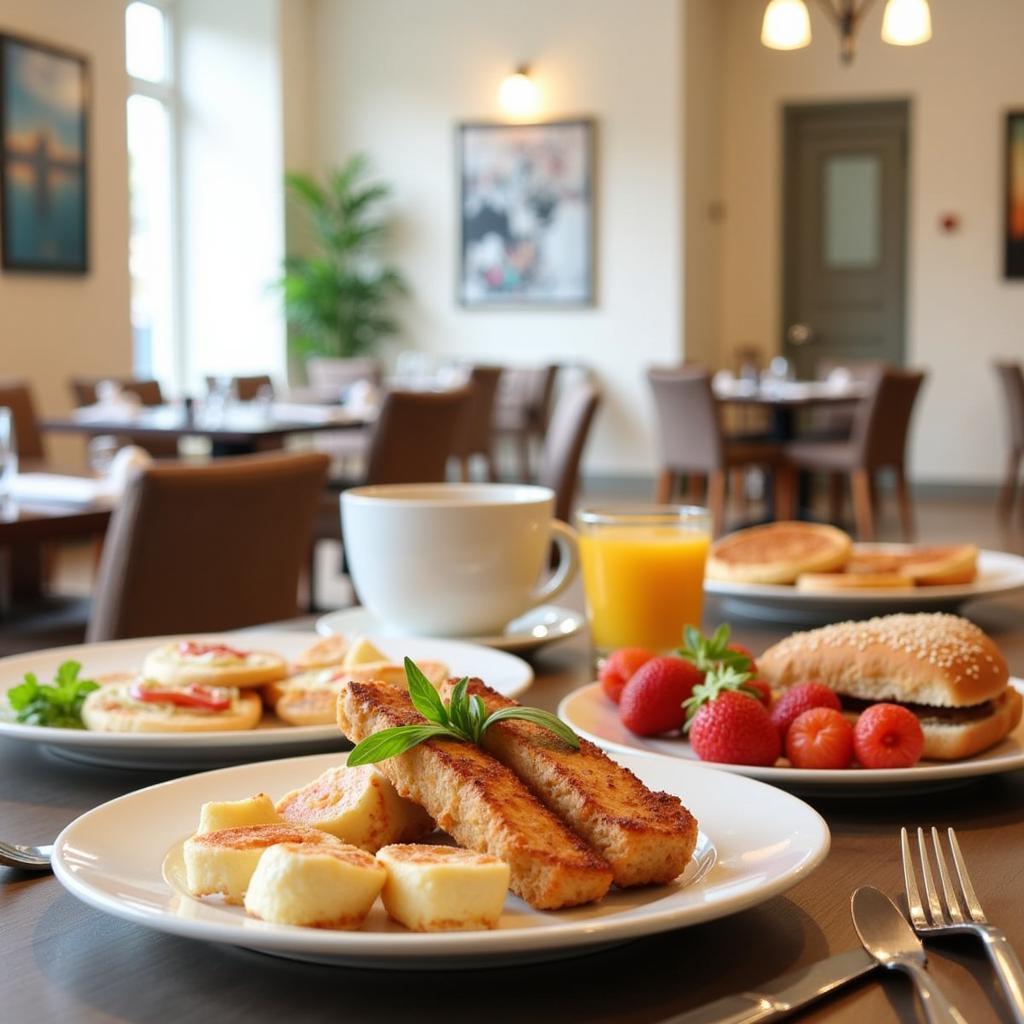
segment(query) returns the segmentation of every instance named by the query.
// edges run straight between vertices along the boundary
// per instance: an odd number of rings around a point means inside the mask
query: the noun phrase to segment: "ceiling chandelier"
[[[765,10],[760,41],[768,48],[783,50],[797,49],[809,45],[812,39],[809,14],[805,0],[770,0]],[[928,0],[887,0],[883,16],[881,35],[883,41],[892,45],[909,46],[922,44],[931,38],[931,15]],[[854,56],[856,34],[873,0],[819,0],[819,3],[836,27],[840,37],[840,56],[843,63],[849,63]]]

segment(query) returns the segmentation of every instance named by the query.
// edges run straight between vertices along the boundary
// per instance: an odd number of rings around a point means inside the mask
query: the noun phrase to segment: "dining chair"
[[[46,453],[32,392],[27,382],[19,379],[0,379],[0,407],[10,408],[15,435],[15,445],[21,469],[45,461]]]
[[[494,424],[495,437],[509,440],[515,445],[518,461],[518,476],[524,483],[532,479],[532,446],[543,446],[559,370],[559,364],[550,364],[538,367],[508,367],[502,375],[495,405]]]
[[[688,502],[699,502],[698,485],[706,482],[706,502],[710,510],[714,535],[720,534],[724,526],[729,470],[757,466],[772,471],[774,518],[791,519],[793,512],[793,476],[776,442],[728,437],[723,430],[721,406],[714,397],[710,374],[702,367],[683,366],[675,368],[652,368],[647,375],[654,397],[661,452],[661,469],[658,477],[655,500],[660,503],[670,503],[682,475],[688,479]]]
[[[253,401],[263,393],[273,395],[274,391],[273,381],[269,375],[232,376],[229,378],[234,396],[241,402]],[[214,375],[206,375],[205,380],[208,391],[212,391],[224,377]]]
[[[1004,394],[1008,425],[1010,448],[1006,474],[1000,496],[999,505],[1001,514],[1005,519],[1010,516],[1015,500],[1021,461],[1024,456],[1024,370],[1019,362],[996,362],[995,367]]]
[[[876,484],[875,477],[880,470],[889,469],[894,473],[901,526],[905,539],[910,540],[914,534],[914,518],[905,469],[906,450],[911,418],[925,375],[923,371],[887,368],[876,376],[869,393],[855,408],[852,432],[848,440],[797,440],[784,445],[785,458],[797,469],[830,474],[830,502],[829,517],[834,523],[840,519],[843,478],[849,478],[852,493],[855,527],[858,539],[871,542],[875,535],[874,491]]]
[[[141,379],[111,375],[89,377],[77,376],[70,379],[69,384],[75,405],[81,407],[95,404],[98,400],[98,385],[105,381],[114,381],[127,393],[136,395],[143,406],[161,406],[165,401],[159,381],[152,379]]]
[[[162,634],[220,631],[294,617],[297,612],[299,577],[308,559],[315,516],[326,479],[328,457],[315,453],[284,454],[273,453],[220,459],[206,465],[167,464],[148,467],[131,480],[113,516],[102,556],[87,637],[90,642]]]
[[[540,485],[551,488],[555,494],[555,518],[569,523],[578,484],[581,459],[601,398],[599,390],[590,383],[582,382],[573,385],[561,395],[553,410],[541,454],[537,480]]]
[[[460,476],[463,481],[469,481],[471,462],[474,456],[481,457],[485,465],[488,481],[497,481],[497,475],[494,454],[494,426],[495,404],[503,369],[499,366],[477,364],[470,367],[467,383],[470,395],[465,408],[462,422],[456,435],[454,453],[458,460]]]
[[[851,436],[854,425],[856,407],[852,405],[834,404],[813,407],[807,410],[801,431],[802,439],[812,440],[848,440]],[[866,360],[822,358],[815,365],[815,376],[820,381],[827,381],[837,371],[845,371],[850,381],[870,387],[877,378],[890,365],[880,360]]]

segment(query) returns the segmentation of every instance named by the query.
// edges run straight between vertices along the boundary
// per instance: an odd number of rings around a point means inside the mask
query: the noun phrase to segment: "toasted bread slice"
[[[540,800],[596,849],[612,867],[615,883],[622,887],[668,882],[677,877],[688,864],[697,840],[697,822],[676,797],[649,789],[627,769],[615,763],[592,743],[582,739],[580,750],[576,752],[544,728],[522,720],[506,720],[489,727],[482,740],[485,749],[514,772]],[[518,705],[475,679],[470,681],[469,693],[482,698],[489,712]],[[441,686],[442,696],[448,699],[455,684],[454,680]]]
[[[529,791],[511,771],[473,743],[435,739],[422,743],[406,752],[379,762],[377,768],[390,780],[400,795],[417,803],[462,846],[497,857],[510,865],[510,889],[537,909],[555,909],[592,902],[605,896],[614,876],[608,863],[547,809]],[[405,691],[383,682],[351,682],[343,689],[337,705],[339,728],[350,739],[356,742],[386,728],[424,723]]]

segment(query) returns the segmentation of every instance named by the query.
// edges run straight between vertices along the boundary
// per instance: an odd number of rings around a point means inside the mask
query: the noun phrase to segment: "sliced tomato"
[[[247,658],[247,653],[224,644],[212,643],[203,643],[191,641],[181,641],[178,646],[179,653],[186,657],[200,657],[208,654],[221,655],[228,655],[242,659]]]
[[[178,706],[198,708],[211,711],[226,711],[231,705],[231,695],[222,688],[212,688],[194,684],[182,687],[170,688],[137,680],[130,688],[131,697],[142,702],[174,704]]]

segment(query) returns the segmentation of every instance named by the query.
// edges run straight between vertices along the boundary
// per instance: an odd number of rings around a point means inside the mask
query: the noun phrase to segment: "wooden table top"
[[[184,1021],[256,1024],[267,1021],[465,1022],[620,1022],[651,1024],[720,996],[756,987],[797,966],[858,946],[848,909],[853,888],[870,883],[895,897],[902,892],[897,833],[900,825],[955,825],[985,911],[1024,954],[1024,771],[908,796],[809,799],[831,825],[833,846],[822,867],[786,894],[729,918],[555,963],[464,972],[387,972],[314,966],[161,934],[96,912],[67,894],[52,876],[32,876],[0,867],[0,1016],[4,1021],[119,1022]],[[167,778],[166,774],[102,769],[62,762],[26,744],[0,739],[0,838],[25,843],[48,843],[80,812],[134,789]],[[973,941],[930,944],[930,971],[972,1024],[1011,1020],[985,956]],[[794,1019],[855,1024],[922,1020],[909,985],[902,977],[876,974]],[[577,638],[539,652],[530,702],[552,709],[565,693],[589,680],[586,641]],[[998,640],[1014,673],[1024,674],[1024,598],[974,605],[971,615]],[[735,624],[736,638],[758,651],[781,636],[779,630]],[[711,606],[706,625],[715,625],[719,617]]]
[[[770,387],[737,379],[730,384],[713,384],[714,396],[722,403],[756,405],[771,407],[805,407],[817,405],[844,404],[855,403],[868,395],[868,389],[865,385],[855,382],[841,389],[820,381],[784,381]]]
[[[0,509],[0,545],[31,541],[45,541],[65,537],[104,532],[113,510],[106,505],[91,505],[87,506],[20,502],[14,502]]]

